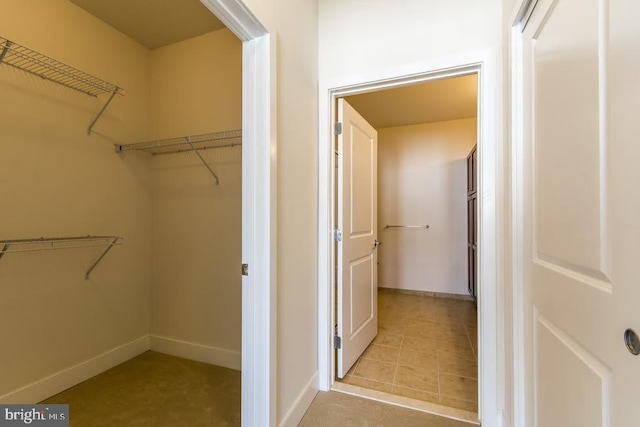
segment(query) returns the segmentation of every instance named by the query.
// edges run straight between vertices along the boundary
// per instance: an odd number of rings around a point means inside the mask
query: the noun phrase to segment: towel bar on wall
[[[422,228],[427,229],[431,227],[428,225],[394,225],[386,224],[384,227],[384,229],[395,228]]]

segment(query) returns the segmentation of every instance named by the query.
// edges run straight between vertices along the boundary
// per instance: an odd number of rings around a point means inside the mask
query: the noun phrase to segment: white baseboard
[[[469,292],[460,294],[456,293],[450,293],[435,291],[418,290],[410,289],[405,289],[393,287],[387,287],[379,285],[378,290],[383,292],[392,293],[412,295],[425,296],[432,296],[437,298],[454,299],[472,301],[475,299],[468,293]]]
[[[187,359],[193,360],[237,370],[241,370],[241,353],[237,352],[205,345],[154,335],[150,335],[150,350]]]
[[[130,359],[148,350],[150,345],[148,336],[144,336],[98,355],[92,358],[67,368],[15,390],[0,396],[0,404],[35,404],[82,382]]]
[[[295,427],[299,424],[318,392],[318,371],[316,371],[306,385],[296,400],[293,405],[285,415],[279,425],[279,427]]]
[[[149,350],[237,370],[241,370],[241,353],[159,336],[146,335],[72,366],[0,396],[0,404],[35,404],[78,384]]]

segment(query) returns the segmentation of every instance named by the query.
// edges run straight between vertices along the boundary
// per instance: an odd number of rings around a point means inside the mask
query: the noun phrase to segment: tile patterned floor
[[[380,290],[378,306],[379,334],[343,379],[345,383],[430,402],[477,413],[477,313],[475,305],[472,301],[417,295],[409,295]]]
[[[299,427],[396,427],[476,427],[478,423],[469,423],[406,408],[387,404],[342,393],[331,392],[319,392],[301,421]]]

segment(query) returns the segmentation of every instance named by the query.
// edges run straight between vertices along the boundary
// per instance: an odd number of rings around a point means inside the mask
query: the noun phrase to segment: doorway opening
[[[471,163],[477,140],[477,73],[435,80],[403,87],[338,98],[338,123],[342,123],[342,132],[336,139],[336,225],[343,237],[336,243],[335,320],[341,344],[336,351],[336,378],[341,388],[348,384],[412,399],[418,404],[427,403],[430,409],[450,414],[453,407],[470,419],[477,419],[478,404],[477,313],[474,302],[476,257],[473,240],[475,211],[474,199],[476,178]],[[370,140],[356,138],[364,132],[371,134]],[[377,180],[366,186],[368,175]]]
[[[344,344],[344,337],[334,338],[336,314],[340,308],[336,306],[337,295],[335,278],[338,270],[334,240],[334,232],[337,226],[335,195],[338,190],[338,183],[333,173],[337,164],[333,134],[337,100],[341,98],[352,99],[363,94],[374,94],[384,89],[401,88],[410,91],[412,85],[439,80],[477,76],[477,131],[472,131],[475,140],[477,134],[478,150],[478,192],[494,195],[496,186],[494,157],[497,144],[492,139],[494,113],[488,108],[494,100],[494,88],[485,78],[490,62],[485,60],[462,66],[440,67],[438,71],[409,73],[401,75],[392,72],[385,78],[367,82],[358,81],[348,82],[340,86],[326,87],[328,98],[324,124],[329,125],[322,130],[320,142],[321,160],[326,159],[327,172],[320,168],[320,219],[326,228],[321,229],[319,283],[320,292],[319,305],[319,330],[320,390],[332,389],[353,393],[354,389],[336,381],[337,377],[335,343]],[[495,314],[497,303],[495,296],[496,281],[494,264],[497,258],[495,232],[495,205],[483,199],[478,206],[478,245],[483,255],[478,261],[478,308],[477,317],[468,310],[464,317],[477,319],[477,347],[464,334],[466,342],[476,354],[478,365],[477,394],[480,405],[478,415],[445,410],[441,412],[442,406],[430,404],[416,405],[418,409],[476,422],[482,417],[483,423],[498,417],[496,399],[498,387],[495,364],[488,363],[489,358],[495,357],[497,344],[497,320]],[[428,219],[416,218],[410,222],[393,224],[381,214],[377,227],[377,237],[383,245],[401,237],[397,231],[405,233],[404,240],[418,237],[405,234],[410,231],[429,232],[428,228],[423,229],[384,227],[388,225],[430,225]],[[462,296],[467,288],[466,248],[467,244],[466,228],[467,179],[465,170],[467,157],[475,141],[471,141],[460,160],[463,197],[463,206],[461,223],[464,266],[458,270],[462,275]],[[381,300],[377,307],[387,304],[389,299],[406,299],[417,295],[405,295],[398,291],[380,290]],[[407,406],[406,398],[389,394],[384,401]],[[361,388],[357,391],[361,396],[379,399],[382,393]],[[439,304],[443,304],[443,299],[436,300],[433,293],[416,296],[429,298]],[[377,269],[383,276],[387,273],[383,253],[382,258],[383,266]],[[457,302],[467,303],[473,306],[473,302],[452,298],[453,305]],[[409,291],[409,287],[386,285]],[[385,387],[393,389],[393,381]]]

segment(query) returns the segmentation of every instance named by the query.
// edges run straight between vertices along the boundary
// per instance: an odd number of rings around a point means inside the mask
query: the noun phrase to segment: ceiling
[[[224,24],[220,21],[198,0],[70,0],[70,1],[111,26],[150,49],[153,49],[181,41],[223,28]]]
[[[345,97],[348,103],[352,106],[376,129],[476,117],[477,113],[477,74],[465,76],[435,80],[413,85]]]
[[[344,98],[376,129],[475,117],[477,113],[477,74],[473,75],[436,80],[409,86],[350,96]],[[161,47],[224,28],[224,24],[220,21],[198,0],[70,0],[70,1],[111,26],[150,49]]]

